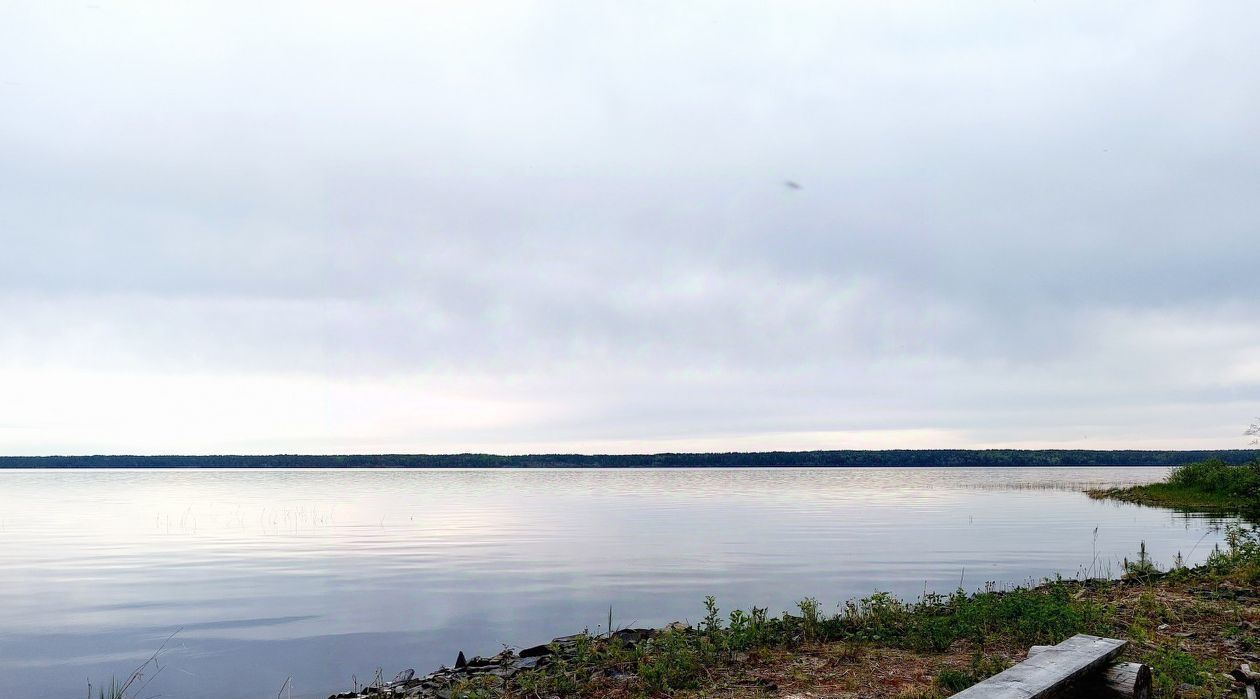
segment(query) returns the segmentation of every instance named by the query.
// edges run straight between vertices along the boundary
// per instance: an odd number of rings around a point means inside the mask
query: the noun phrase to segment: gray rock
[[[545,644],[535,646],[522,650],[517,654],[521,658],[535,658],[552,654],[553,652],[549,645]]]
[[[415,669],[406,669],[396,675],[396,676],[391,684],[396,685],[412,680],[415,675]]]

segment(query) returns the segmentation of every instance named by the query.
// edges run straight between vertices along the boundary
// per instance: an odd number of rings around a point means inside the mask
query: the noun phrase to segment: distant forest
[[[554,454],[510,456],[479,454],[424,455],[418,454],[348,455],[192,456],[92,456],[0,457],[0,468],[648,468],[721,467],[939,467],[1170,466],[1216,458],[1237,465],[1260,457],[1260,449],[1172,451],[1117,450],[991,450],[848,450],[791,452],[671,453],[643,455],[598,455]]]

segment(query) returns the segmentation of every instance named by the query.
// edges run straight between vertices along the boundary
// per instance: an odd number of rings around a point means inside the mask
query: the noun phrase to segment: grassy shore
[[[1204,566],[1160,572],[1140,555],[1121,580],[1049,581],[1034,588],[931,595],[910,604],[881,593],[825,611],[815,599],[804,599],[795,613],[772,617],[762,608],[723,614],[711,597],[707,602],[708,614],[696,627],[668,629],[634,644],[595,634],[582,634],[565,649],[557,649],[549,664],[505,680],[490,676],[451,687],[452,699],[691,697],[933,698],[946,697],[1023,659],[1030,645],[1056,643],[1078,632],[1129,639],[1125,659],[1152,665],[1157,697],[1223,697],[1236,690],[1226,672],[1260,653],[1260,532],[1237,526],[1229,531],[1227,549],[1214,551]]]
[[[1260,510],[1260,459],[1236,466],[1216,459],[1175,466],[1166,482],[1140,486],[1087,491],[1090,496],[1099,499],[1111,499],[1190,511],[1255,513]]]

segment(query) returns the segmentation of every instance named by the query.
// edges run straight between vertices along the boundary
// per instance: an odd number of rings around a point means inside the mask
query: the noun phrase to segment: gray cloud
[[[898,431],[955,444],[1057,444],[1231,446],[1260,397],[1260,335],[1254,325],[1260,88],[1250,34],[1260,11],[1245,2],[939,6],[935,3],[676,6],[438,3],[350,9],[343,6],[101,3],[101,8],[8,7],[0,40],[0,374],[28,393],[46,376],[83,377],[47,387],[59,401],[82,406],[64,423],[52,409],[11,401],[0,422],[45,427],[0,439],[4,451],[155,450],[141,431],[114,443],[83,427],[106,402],[94,378],[123,375],[161,395],[177,376],[273,387],[280,407],[292,382],[315,382],[327,402],[368,400],[366,386],[391,386],[369,411],[377,423],[338,430],[299,410],[272,412],[274,437],[230,420],[189,433],[190,450],[569,449],[849,446],[844,435],[886,430],[860,445],[900,446]],[[429,407],[470,399],[520,408],[431,431],[406,407],[421,396]],[[172,404],[194,411],[197,395],[170,396]],[[155,408],[135,405],[136,426]]]

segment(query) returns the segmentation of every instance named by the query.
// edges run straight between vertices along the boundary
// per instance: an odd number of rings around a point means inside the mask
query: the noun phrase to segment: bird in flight
[[[795,190],[800,190],[804,188],[798,183],[794,181],[790,180],[785,180],[784,184],[787,188]]]

